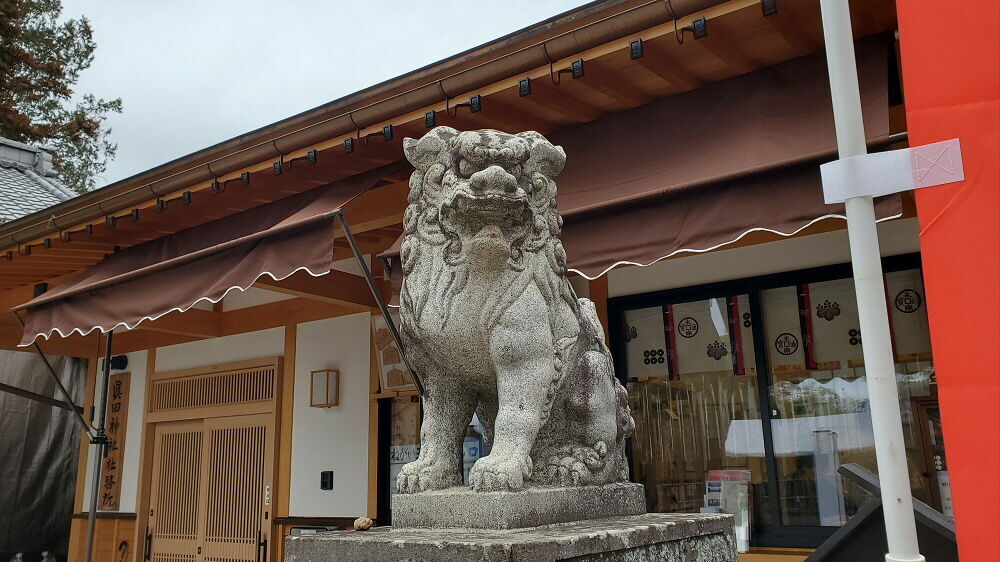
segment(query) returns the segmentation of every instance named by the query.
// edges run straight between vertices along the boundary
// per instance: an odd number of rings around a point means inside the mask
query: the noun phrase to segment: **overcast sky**
[[[97,185],[102,186],[457,53],[583,4],[585,0],[511,0],[496,2],[410,0],[406,1],[205,0],[191,1],[63,0],[65,17],[87,16],[92,22],[97,48],[94,64],[83,73],[75,91],[107,98],[122,97],[124,111],[108,119],[119,153]]]

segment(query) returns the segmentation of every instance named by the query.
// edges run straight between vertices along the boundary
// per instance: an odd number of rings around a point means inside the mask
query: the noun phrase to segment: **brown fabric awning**
[[[682,251],[704,251],[735,241],[755,229],[790,235],[822,218],[844,217],[843,205],[824,204],[818,164],[836,158],[836,140],[825,57],[820,53],[770,67],[550,135],[550,140],[566,149],[567,165],[558,179],[558,206],[564,218],[563,241],[571,268],[592,279],[620,263],[646,265]],[[888,67],[889,37],[877,36],[856,43],[865,130],[870,143],[884,143],[889,136]],[[899,196],[881,201],[876,210],[881,218],[901,213]]]
[[[758,229],[789,236],[819,220],[844,217],[844,206],[824,204],[818,165],[836,158],[836,140],[825,58],[822,53],[790,61],[551,134],[549,139],[566,150],[567,165],[558,178],[558,207],[564,219],[562,238],[571,270],[593,279],[619,264],[647,265],[680,252],[701,252],[731,243]],[[859,41],[856,46],[866,133],[871,144],[884,144],[889,135],[888,64],[890,37],[882,35]],[[876,211],[880,219],[901,214],[901,198],[893,196],[877,200]],[[399,241],[382,256],[398,255]]]
[[[407,164],[400,162],[135,246],[109,256],[74,279],[14,309],[26,324],[20,346],[28,345],[39,336],[48,339],[54,332],[64,337],[76,332],[84,335],[96,329],[106,332],[118,327],[132,329],[142,321],[155,319],[172,311],[185,311],[200,301],[219,302],[231,289],[245,290],[264,275],[280,280],[302,269],[317,277],[330,271],[333,263],[335,213],[351,200]]]

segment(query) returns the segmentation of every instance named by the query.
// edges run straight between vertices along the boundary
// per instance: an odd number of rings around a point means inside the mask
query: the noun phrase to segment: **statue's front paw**
[[[461,485],[461,476],[454,467],[449,468],[445,464],[432,459],[421,458],[403,466],[397,478],[397,493],[415,493],[423,491],[442,489],[453,486]]]
[[[522,457],[515,455],[499,455],[495,452],[487,456],[479,459],[472,468],[470,472],[471,487],[477,492],[486,491],[518,491],[524,487],[524,482],[531,472],[531,457]]]

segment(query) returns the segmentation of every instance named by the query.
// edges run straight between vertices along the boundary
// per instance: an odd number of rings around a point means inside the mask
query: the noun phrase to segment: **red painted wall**
[[[938,383],[948,467],[951,478],[961,559],[969,561],[999,560],[1000,552],[1000,139],[1000,3],[996,0],[903,0],[897,2],[904,89],[910,145],[915,146],[955,138],[961,141],[966,178],[964,182],[922,189],[916,193],[927,300]]]

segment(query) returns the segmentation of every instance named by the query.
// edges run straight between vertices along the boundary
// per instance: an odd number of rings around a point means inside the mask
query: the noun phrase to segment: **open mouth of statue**
[[[442,206],[440,216],[447,229],[456,233],[460,238],[471,239],[481,235],[494,236],[500,231],[508,241],[518,239],[531,226],[531,211],[527,199],[522,196],[486,195],[472,195],[466,192],[459,192],[448,202]]]

